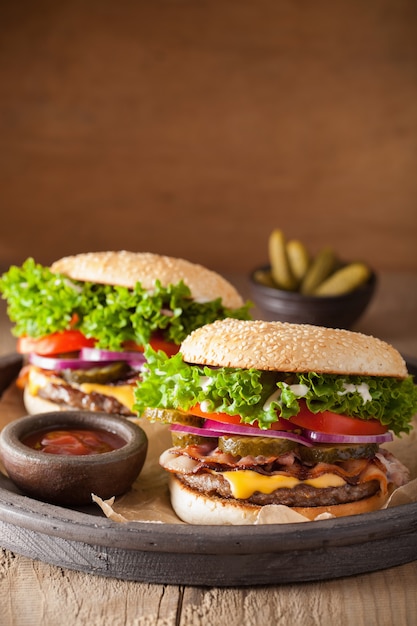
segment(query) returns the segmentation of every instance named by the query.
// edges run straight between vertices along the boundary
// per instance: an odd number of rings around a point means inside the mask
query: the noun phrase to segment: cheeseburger
[[[160,456],[160,464],[170,475],[170,495],[174,510],[183,521],[196,524],[249,524],[254,522],[265,505],[285,505],[313,520],[323,512],[340,517],[382,508],[394,488],[408,482],[408,471],[383,445],[394,437],[410,431],[412,415],[417,411],[417,390],[400,354],[385,342],[356,332],[288,323],[224,319],[195,330],[182,343],[179,353],[171,357],[146,349],[147,360],[141,385],[135,390],[135,410],[144,418],[170,423],[174,445]]]
[[[63,258],[53,263],[51,267],[44,267],[29,258],[21,267],[13,266],[0,278],[0,292],[8,304],[8,315],[14,323],[13,332],[17,337],[17,351],[25,355],[26,363],[17,382],[24,390],[24,402],[29,413],[61,409],[77,408],[132,416],[133,392],[145,359],[143,354],[144,346],[148,345],[169,355],[176,353],[182,341],[191,331],[204,324],[226,317],[249,318],[248,307],[233,286],[217,273],[185,260],[149,253],[136,253],[124,251],[111,251],[80,254]]]

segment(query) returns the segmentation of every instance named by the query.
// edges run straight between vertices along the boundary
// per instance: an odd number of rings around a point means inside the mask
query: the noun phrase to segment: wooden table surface
[[[227,626],[269,624],[315,626],[342,625],[414,626],[417,622],[417,562],[373,573],[320,582],[248,588],[215,588],[159,585],[109,579],[52,566],[2,549],[0,553],[0,625],[5,626],[53,626],[64,623],[70,625],[107,626],[129,625],[136,626],[186,626],[195,625],[215,626],[226,621]],[[390,342],[405,355],[417,359],[417,275],[412,273],[384,273],[374,302],[355,329],[378,336]],[[14,340],[11,333],[3,301],[0,306],[0,355],[14,351]],[[247,283],[234,275],[231,279],[245,295]]]

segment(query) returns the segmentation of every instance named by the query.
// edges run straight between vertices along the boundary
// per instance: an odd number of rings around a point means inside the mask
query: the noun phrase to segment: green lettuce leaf
[[[197,404],[202,404],[207,412],[223,412],[229,415],[240,415],[242,423],[251,424],[256,421],[261,428],[269,428],[280,416],[287,419],[298,414],[301,402],[305,401],[309,409],[314,413],[326,410],[366,420],[376,418],[396,434],[409,432],[411,418],[417,411],[417,389],[411,377],[403,380],[385,377],[370,377],[323,375],[312,373],[304,374],[265,372],[254,369],[212,368],[201,365],[190,365],[184,362],[180,353],[170,358],[160,351],[156,352],[148,347],[145,351],[147,363],[142,380],[135,390],[135,410],[139,415],[147,408],[179,409],[187,411]],[[344,384],[357,386],[365,384],[372,398],[365,402],[359,390],[345,393]]]
[[[3,299],[7,300],[7,310],[9,317],[15,324],[12,332],[16,336],[27,335],[33,337],[40,337],[53,332],[65,330],[69,325],[74,312],[78,310],[80,302],[80,293],[75,283],[67,278],[53,273],[47,268],[35,263],[33,259],[29,257],[21,267],[13,266],[0,278],[0,290]]]
[[[29,258],[21,267],[13,266],[0,278],[0,292],[8,304],[8,315],[15,325],[12,332],[16,336],[26,335],[36,338],[67,329],[72,321],[76,318],[76,327],[88,337],[97,339],[97,347],[117,350],[122,348],[123,342],[131,340],[141,345],[146,344],[153,332],[160,331],[164,339],[179,345],[191,331],[207,323],[228,317],[240,319],[250,319],[250,301],[237,310],[224,307],[220,298],[204,303],[192,301],[189,287],[182,282],[164,288],[158,280],[151,294],[138,283],[131,289],[123,287],[76,281],[54,273]]]
[[[409,432],[411,428],[410,423],[412,417],[417,411],[417,388],[411,376],[405,379],[398,379],[390,377],[350,376],[344,376],[310,373],[296,375],[297,383],[308,386],[308,391],[305,397],[306,403],[310,411],[314,413],[322,412],[326,410],[336,413],[364,419],[377,419],[395,433]],[[287,414],[288,408],[292,414],[292,407],[300,402],[287,388],[284,402],[281,407],[281,414],[285,417],[292,417]],[[360,391],[346,392],[344,384],[353,385],[356,389],[364,384],[370,396],[365,402]],[[282,387],[282,383],[278,383],[278,387]]]

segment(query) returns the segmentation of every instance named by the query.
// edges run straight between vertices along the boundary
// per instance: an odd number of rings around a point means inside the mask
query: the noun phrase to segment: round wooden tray
[[[166,584],[222,587],[263,585],[328,579],[375,571],[417,560],[417,503],[410,504],[362,515],[311,523],[252,526],[198,526],[175,524],[132,523],[120,524],[105,518],[96,508],[75,510],[55,506],[34,500],[21,494],[6,476],[0,474],[0,546],[28,557],[71,569],[121,579]],[[7,388],[20,366],[20,359],[14,355],[0,360],[0,390]]]

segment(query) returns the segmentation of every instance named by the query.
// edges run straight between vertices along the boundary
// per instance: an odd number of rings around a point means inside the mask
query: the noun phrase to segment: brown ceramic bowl
[[[145,461],[148,442],[146,435],[140,427],[121,417],[106,414],[76,411],[67,412],[53,412],[23,417],[8,424],[0,433],[0,455],[4,466],[10,478],[24,494],[43,501],[61,505],[76,506],[92,503],[91,493],[105,499],[127,492],[139,474]],[[31,448],[21,440],[36,432],[57,429],[62,430],[81,429],[106,431],[119,437],[125,442],[121,447],[107,452],[82,455],[52,454]]]
[[[336,328],[351,328],[363,314],[373,297],[377,283],[377,275],[372,271],[370,278],[365,284],[353,291],[339,296],[324,297],[314,296],[307,296],[297,292],[286,291],[263,285],[255,280],[256,272],[260,270],[270,270],[268,265],[254,269],[250,275],[250,284],[252,297],[268,321],[274,320],[295,323],[303,323]]]

